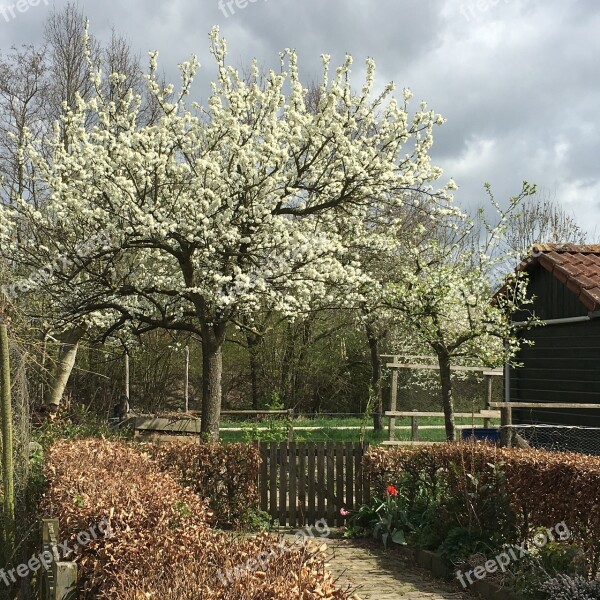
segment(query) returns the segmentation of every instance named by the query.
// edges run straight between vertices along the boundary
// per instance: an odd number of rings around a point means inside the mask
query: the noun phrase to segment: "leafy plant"
[[[267,419],[259,423],[242,424],[243,435],[244,441],[263,441],[274,442],[287,440],[289,435],[289,420],[273,419]]]
[[[591,581],[581,576],[572,576],[561,574],[556,577],[547,581],[541,586],[540,591],[545,594],[552,600],[598,600],[600,597],[600,581]]]
[[[356,512],[351,513],[345,533],[345,537],[356,537],[370,535],[377,539],[381,539],[386,548],[390,541],[396,544],[407,545],[406,534],[414,529],[409,521],[406,510],[405,500],[394,486],[389,485],[384,498],[373,498],[370,504],[361,506]]]
[[[285,406],[281,399],[279,392],[273,391],[271,395],[271,399],[265,403],[266,409],[269,410],[284,410]]]
[[[243,513],[240,519],[240,529],[244,531],[253,532],[267,531],[271,529],[272,525],[272,519],[269,513],[254,508],[250,508],[245,512]]]
[[[583,551],[577,544],[568,544],[552,541],[537,550],[531,548],[529,553],[518,561],[510,565],[506,581],[507,585],[525,598],[539,598],[541,588],[549,579],[564,575],[577,576],[585,572],[584,555]]]
[[[439,546],[438,551],[447,562],[452,565],[463,563],[471,556],[475,554],[481,554],[487,556],[495,553],[501,547],[502,542],[497,533],[492,531],[484,530],[470,529],[466,527],[456,527],[450,531],[444,540]]]

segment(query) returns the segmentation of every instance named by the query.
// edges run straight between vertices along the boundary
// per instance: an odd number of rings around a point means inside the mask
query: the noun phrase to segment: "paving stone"
[[[330,546],[331,555],[328,561],[328,568],[338,579],[341,584],[350,584],[357,589],[356,594],[362,600],[472,600],[474,596],[460,591],[457,585],[452,583],[433,579],[428,572],[415,566],[398,552],[393,549],[385,550],[372,544],[353,540],[327,538],[323,540]]]

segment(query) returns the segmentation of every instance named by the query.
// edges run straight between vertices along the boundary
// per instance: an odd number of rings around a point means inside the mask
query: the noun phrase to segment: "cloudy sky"
[[[177,78],[176,64],[195,52],[204,66],[198,81],[197,95],[201,99],[212,76],[207,33],[217,23],[228,42],[230,61],[243,67],[255,56],[265,68],[278,64],[278,52],[287,47],[297,49],[306,82],[318,79],[321,53],[329,54],[339,63],[347,52],[353,54],[358,87],[364,57],[375,58],[380,86],[393,79],[399,89],[409,86],[417,100],[423,100],[447,118],[447,123],[437,130],[433,158],[461,186],[455,198],[462,207],[484,204],[483,182],[489,181],[499,200],[519,191],[522,180],[532,181],[571,210],[588,230],[600,229],[600,2],[590,0],[223,0],[79,0],[79,5],[89,18],[94,35],[107,40],[113,27],[141,54],[158,49],[160,64],[171,81]],[[44,22],[52,9],[52,0],[29,0],[25,11],[6,10],[17,0],[0,0],[0,49],[5,52],[11,47],[41,41]],[[59,11],[67,1],[56,0],[54,7]]]

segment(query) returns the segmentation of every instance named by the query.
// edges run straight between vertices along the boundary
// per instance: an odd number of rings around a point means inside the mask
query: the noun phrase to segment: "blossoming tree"
[[[13,243],[15,255],[39,256],[40,267],[54,257],[66,257],[61,268],[51,273],[62,307],[75,320],[85,315],[100,322],[108,333],[128,324],[139,332],[156,328],[191,331],[201,337],[203,353],[202,433],[217,438],[221,403],[222,350],[229,327],[252,328],[252,315],[263,307],[293,319],[318,303],[353,303],[370,276],[358,260],[361,247],[384,248],[393,238],[393,210],[417,190],[434,202],[447,202],[453,181],[434,190],[432,183],[442,175],[429,159],[433,128],[444,120],[423,104],[411,117],[408,111],[409,91],[397,102],[391,83],[378,95],[373,95],[375,63],[368,59],[363,89],[353,93],[350,80],[351,56],[331,75],[328,56],[323,56],[323,73],[317,107],[308,107],[294,51],[281,53],[282,70],[261,75],[254,63],[249,81],[226,63],[226,43],[215,28],[211,33],[211,50],[219,72],[205,107],[189,100],[190,87],[199,66],[196,57],[180,65],[181,89],[161,85],[157,78],[157,55],[152,53],[147,85],[161,114],[151,126],[139,123],[141,98],[132,93],[107,95],[99,71],[92,74],[97,94],[78,101],[57,126],[49,159],[31,145],[28,151],[49,194],[44,206],[36,208],[24,200],[3,210],[4,243]],[[110,74],[108,88],[122,85],[122,75]],[[97,245],[89,244],[83,256],[77,245],[92,239],[102,239]],[[27,233],[15,237],[15,227]]]
[[[430,224],[435,234],[418,246],[408,249],[400,261],[402,273],[397,275],[396,281],[388,281],[383,292],[383,305],[395,314],[412,337],[411,344],[432,351],[438,362],[442,404],[445,417],[445,427],[447,440],[456,440],[453,391],[451,372],[453,363],[482,365],[490,368],[502,365],[517,352],[520,342],[511,325],[511,316],[517,307],[526,307],[526,281],[524,273],[514,273],[518,255],[506,249],[506,233],[510,215],[523,199],[535,193],[535,187],[525,182],[520,193],[511,199],[507,209],[502,210],[486,185],[493,209],[497,217],[497,223],[492,225],[484,217],[485,209],[481,209],[479,226],[462,214],[455,212],[442,225]]]

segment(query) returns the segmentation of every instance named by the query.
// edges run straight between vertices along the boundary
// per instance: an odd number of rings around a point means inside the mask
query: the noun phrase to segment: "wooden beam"
[[[442,443],[446,443],[446,440],[442,440],[438,442],[428,441],[383,441],[381,445],[388,446],[430,446],[436,444]]]
[[[289,415],[293,415],[293,410],[289,410],[284,410],[222,410],[220,414],[223,415]]]
[[[389,417],[395,417],[399,418],[406,417],[432,417],[441,418],[445,416],[443,412],[423,412],[393,411],[386,411],[385,415]],[[456,413],[453,415],[457,418],[473,418],[478,419],[495,418],[499,419],[501,415],[500,411],[487,410],[476,413]]]
[[[196,418],[173,418],[137,417],[135,420],[134,427],[136,431],[157,431],[200,434],[200,419]]]
[[[491,370],[487,367],[477,367],[453,365],[449,368],[453,371],[462,372],[476,372],[490,376],[502,376],[504,372],[501,368]],[[409,369],[432,370],[439,370],[439,366],[435,365],[402,363],[388,363],[386,366],[391,369]]]
[[[509,408],[517,409],[522,408],[529,409],[583,409],[600,410],[600,404],[569,403],[550,403],[518,402],[491,402],[491,408]]]

